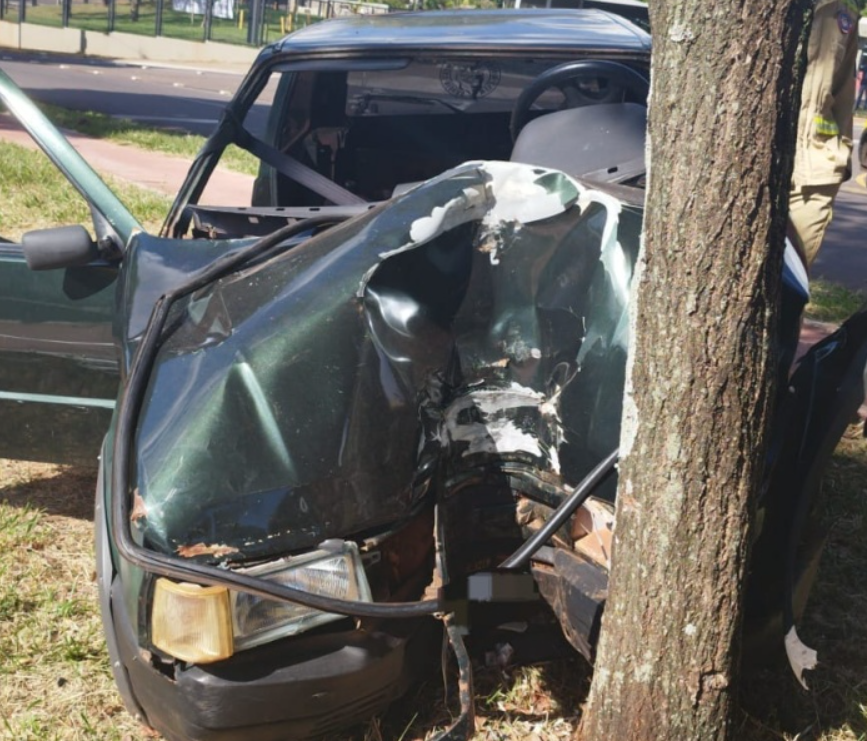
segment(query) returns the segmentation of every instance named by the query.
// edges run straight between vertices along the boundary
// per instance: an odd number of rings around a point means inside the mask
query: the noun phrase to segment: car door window
[[[14,135],[18,143],[0,142],[0,193],[5,207],[0,211],[0,404],[0,456],[64,462],[95,463],[101,439],[107,429],[118,386],[117,359],[111,333],[116,269],[107,266],[33,272],[27,267],[21,245],[22,235],[29,230],[76,223],[92,229],[89,205],[24,133]]]

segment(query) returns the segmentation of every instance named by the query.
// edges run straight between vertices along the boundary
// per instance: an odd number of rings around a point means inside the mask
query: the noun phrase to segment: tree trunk
[[[810,0],[650,0],[653,51],[648,160],[650,164],[643,251],[637,267],[622,435],[613,569],[593,682],[579,737],[588,741],[707,740],[731,738],[740,628],[753,498],[760,482],[774,382],[775,354],[771,338],[776,321],[800,79],[800,37],[809,14]]]

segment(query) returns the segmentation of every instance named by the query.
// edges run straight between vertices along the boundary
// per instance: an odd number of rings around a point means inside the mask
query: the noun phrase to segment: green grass
[[[12,241],[19,241],[21,235],[28,230],[63,225],[81,224],[90,229],[92,222],[87,204],[55,167],[43,154],[14,144],[0,141],[0,200],[3,204],[0,214],[0,236]],[[109,185],[145,227],[152,232],[158,231],[171,205],[171,199],[146,189],[110,178],[105,178]]]
[[[53,124],[90,136],[147,150],[175,156],[191,161],[199,152],[205,141],[205,137],[177,130],[155,128],[139,124],[130,120],[90,111],[77,111],[43,103],[39,105]],[[228,147],[220,161],[221,167],[246,174],[256,175],[258,171],[258,159],[251,154],[233,145]]]
[[[815,587],[799,630],[801,639],[819,652],[819,667],[807,676],[811,690],[806,692],[797,685],[785,661],[750,678],[743,690],[744,709],[742,735],[744,741],[792,741],[796,738],[820,741],[864,741],[867,737],[867,622],[864,618],[867,607],[867,445],[861,424],[850,426],[837,449],[823,483],[824,511],[822,525],[828,529],[828,539]]]
[[[810,286],[811,299],[806,309],[806,315],[812,320],[837,324],[843,321],[867,302],[867,292],[861,291],[854,291],[838,284],[822,280],[813,280]]]
[[[156,3],[152,0],[144,0],[139,3],[137,15],[134,14],[134,4],[129,0],[118,0],[116,4],[114,30],[118,32],[154,36],[156,25]],[[170,1],[166,0],[163,10],[162,36],[193,41],[204,41],[203,17],[173,10]],[[238,3],[236,7],[236,19],[212,18],[211,41],[243,45],[247,44],[250,11],[248,3]],[[108,32],[108,7],[100,0],[87,3],[73,2],[70,16],[70,27],[99,32]],[[26,13],[26,22],[56,27],[62,27],[61,5],[48,5],[28,6]],[[274,8],[273,2],[265,6],[265,27],[264,42],[270,42],[281,37],[281,16],[285,17],[283,12]],[[244,25],[239,27],[239,13],[244,10]]]
[[[101,628],[96,589],[92,535],[93,473],[74,469],[0,460],[0,738],[4,741],[142,741],[148,737],[122,707],[113,685]]]

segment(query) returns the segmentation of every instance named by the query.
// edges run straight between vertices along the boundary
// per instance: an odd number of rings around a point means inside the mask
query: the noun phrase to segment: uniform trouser
[[[813,262],[817,255],[827,228],[832,218],[832,207],[834,198],[839,188],[839,183],[830,185],[804,186],[794,189],[790,192],[789,205],[789,215],[804,252],[807,258],[808,266]]]

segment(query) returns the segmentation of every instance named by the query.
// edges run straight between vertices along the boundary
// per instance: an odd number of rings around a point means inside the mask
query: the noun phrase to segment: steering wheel
[[[649,91],[649,82],[641,73],[622,63],[603,60],[583,60],[569,62],[550,68],[536,77],[519,95],[512,112],[510,122],[510,131],[514,142],[524,125],[528,122],[533,103],[549,88],[555,87],[561,90],[565,99],[564,108],[573,108],[588,105],[613,102],[621,97],[624,92],[631,92],[640,101],[646,101]],[[607,89],[595,91],[591,89],[581,89],[580,82],[601,79],[607,83]]]

